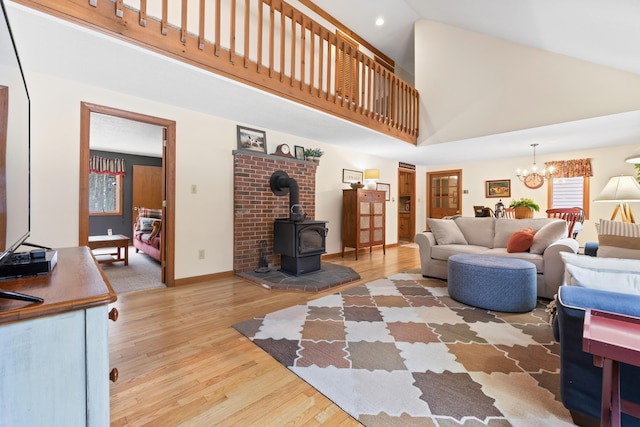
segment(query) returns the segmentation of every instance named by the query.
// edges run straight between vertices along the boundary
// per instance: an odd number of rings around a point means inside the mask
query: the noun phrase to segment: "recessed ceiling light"
[[[376,18],[375,24],[378,26],[382,26],[384,23],[385,22],[383,18],[378,18],[377,20]]]

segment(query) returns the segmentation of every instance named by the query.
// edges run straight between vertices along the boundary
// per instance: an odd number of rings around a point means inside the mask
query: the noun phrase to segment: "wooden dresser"
[[[87,247],[58,249],[57,265],[49,275],[0,281],[0,288],[44,298],[44,302],[36,304],[0,298],[0,426],[30,425],[35,426],[110,426],[109,379],[108,318],[117,319],[117,311],[108,312],[108,304],[116,301],[116,295]],[[111,376],[118,372],[113,369]]]
[[[345,246],[355,248],[355,256],[357,261],[359,248],[368,248],[371,252],[372,247],[381,245],[385,254],[385,219],[386,221],[385,195],[384,191],[358,189],[344,189],[343,193],[342,216],[342,254],[343,258]]]

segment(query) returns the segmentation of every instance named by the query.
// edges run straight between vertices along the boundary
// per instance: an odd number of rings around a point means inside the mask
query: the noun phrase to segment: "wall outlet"
[[[108,229],[107,232],[107,233],[110,237],[112,234],[112,229]]]
[[[200,249],[198,252],[198,259],[201,260],[205,259],[205,251],[204,249]]]

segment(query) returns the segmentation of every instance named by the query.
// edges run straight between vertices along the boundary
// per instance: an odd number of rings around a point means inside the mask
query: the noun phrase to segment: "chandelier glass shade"
[[[517,169],[516,172],[517,177],[529,188],[538,188],[542,186],[546,180],[552,179],[552,175],[554,171],[554,167],[545,168],[538,170],[536,162],[536,148],[539,144],[535,143],[530,145],[532,146],[534,151],[533,163],[530,170],[526,169]]]

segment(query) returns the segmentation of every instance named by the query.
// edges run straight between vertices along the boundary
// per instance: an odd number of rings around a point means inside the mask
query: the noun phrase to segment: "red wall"
[[[307,214],[307,219],[315,219],[315,183],[317,163],[258,153],[236,151],[234,157],[234,273],[256,270],[259,266],[260,256],[260,240],[267,240],[267,258],[270,265],[280,265],[279,255],[273,253],[273,224],[275,218],[289,218],[289,195],[278,197],[270,189],[269,180],[273,172],[281,169],[298,182],[300,193],[300,203],[303,212]]]

